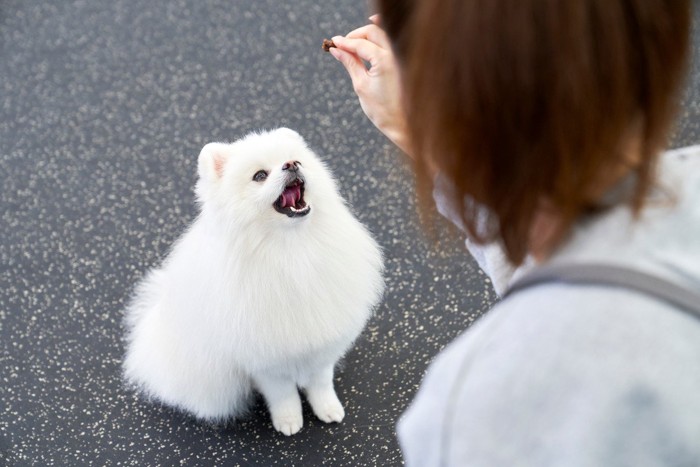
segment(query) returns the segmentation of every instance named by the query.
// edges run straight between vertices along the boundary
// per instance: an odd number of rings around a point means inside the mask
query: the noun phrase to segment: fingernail
[[[340,61],[340,57],[341,53],[337,48],[333,47],[329,49],[329,53],[337,60]]]
[[[335,36],[330,39],[334,42],[342,41],[345,38],[342,36]]]

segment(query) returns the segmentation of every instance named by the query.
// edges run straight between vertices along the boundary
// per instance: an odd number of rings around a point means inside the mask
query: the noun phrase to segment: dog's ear
[[[218,180],[222,177],[225,165],[228,158],[229,145],[222,143],[209,143],[202,148],[198,160],[198,172],[200,179],[208,181],[214,181]]]
[[[283,135],[291,139],[292,139],[305,143],[304,139],[303,138],[300,134],[293,130],[285,127],[281,127],[277,129],[276,128],[276,133],[280,135]]]

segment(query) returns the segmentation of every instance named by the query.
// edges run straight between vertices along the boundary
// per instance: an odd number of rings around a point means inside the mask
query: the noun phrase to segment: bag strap
[[[689,288],[683,287],[666,279],[631,268],[602,263],[561,264],[545,265],[534,269],[515,281],[504,294],[502,300],[528,288],[547,283],[559,283],[579,285],[608,286],[630,289],[654,297],[688,313],[694,317],[700,320],[700,292]]]

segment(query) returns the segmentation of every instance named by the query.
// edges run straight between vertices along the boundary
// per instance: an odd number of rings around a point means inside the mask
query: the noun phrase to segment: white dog
[[[331,174],[295,131],[283,128],[271,132],[249,135],[233,144],[213,143],[206,145],[199,156],[196,192],[202,213],[176,243],[161,267],[150,272],[139,286],[126,312],[127,346],[123,369],[126,379],[150,396],[208,421],[221,421],[239,416],[250,403],[254,388],[265,397],[275,429],[290,436],[303,427],[302,408],[298,388],[302,388],[316,416],[326,423],[342,421],[345,412],[333,388],[334,367],[360,333],[383,293],[383,264],[381,250],[363,225],[354,217],[339,194]]]

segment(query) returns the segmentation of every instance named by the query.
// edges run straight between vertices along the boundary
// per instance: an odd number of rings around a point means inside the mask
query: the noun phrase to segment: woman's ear
[[[220,180],[223,175],[224,169],[229,153],[230,145],[223,143],[209,143],[202,148],[198,160],[198,172],[199,176],[202,181],[213,182]]]

